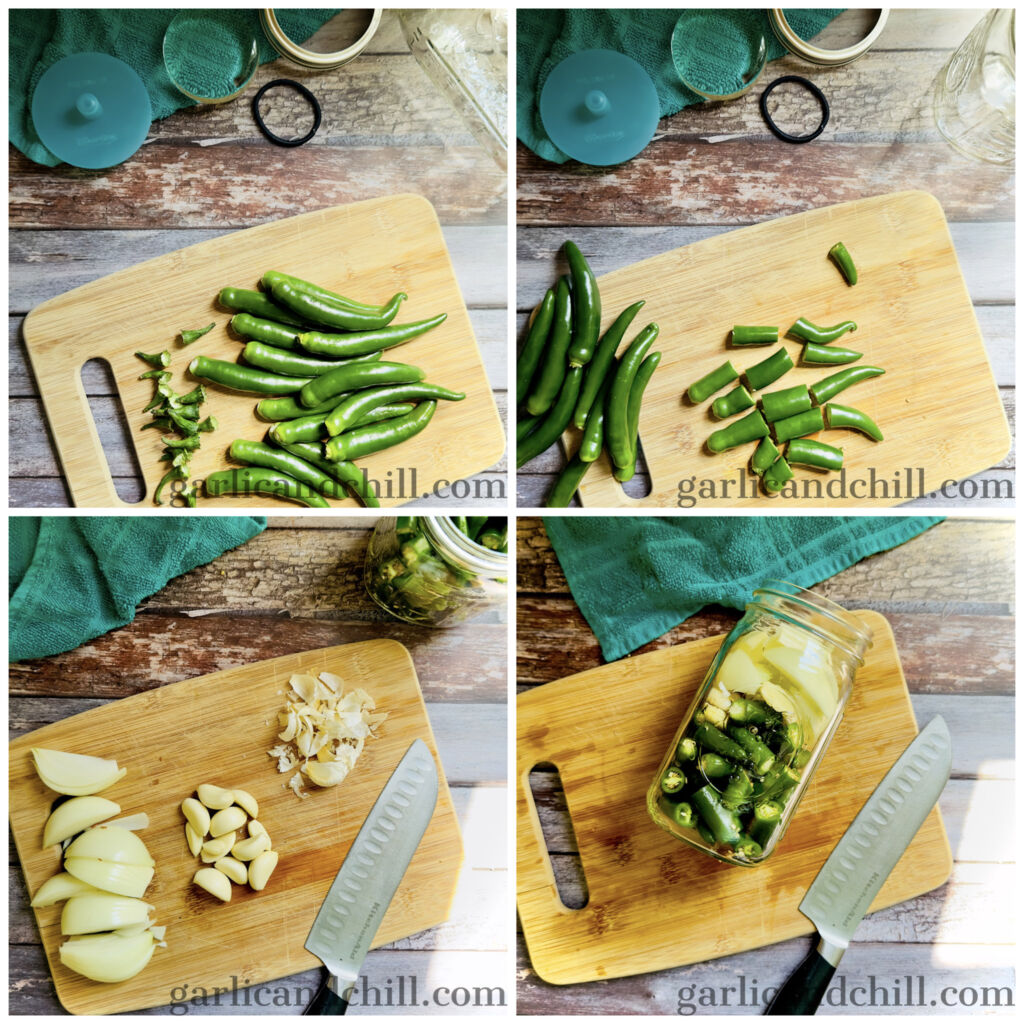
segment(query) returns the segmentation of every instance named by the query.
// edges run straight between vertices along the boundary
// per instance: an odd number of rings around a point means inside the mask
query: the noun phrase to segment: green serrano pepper
[[[269,432],[272,439],[277,443],[282,445],[325,440],[330,436],[325,425],[326,413],[301,416],[290,420],[275,423]],[[405,415],[413,411],[414,406],[408,402],[399,404],[385,404],[369,410],[351,426],[360,426]]]
[[[633,381],[648,351],[660,332],[657,324],[649,324],[638,334],[620,360],[608,394],[605,421],[605,430],[608,449],[615,467],[626,469],[631,465],[633,455],[628,426],[629,399]]]
[[[322,360],[296,354],[255,341],[250,341],[243,348],[242,357],[247,364],[258,368],[285,375],[308,378],[322,375],[338,368],[340,362]]]
[[[527,410],[532,415],[539,415],[548,411],[559,394],[566,374],[566,359],[572,331],[572,302],[567,278],[563,275],[556,284],[553,320],[542,362],[531,393],[527,401]]]
[[[761,390],[778,380],[794,366],[792,359],[785,348],[780,348],[766,359],[743,372],[750,390]]]
[[[282,445],[285,450],[297,456],[349,488],[366,507],[380,508],[380,503],[365,472],[349,461],[332,462],[324,457],[319,445],[302,443]]]
[[[517,361],[516,392],[517,405],[526,401],[530,385],[541,359],[554,317],[555,289],[549,288],[537,309],[528,328],[527,336]]]
[[[433,400],[460,401],[466,397],[464,393],[452,391],[437,385],[412,383],[385,387],[378,387],[361,390],[343,399],[326,418],[326,426],[329,436],[335,436],[356,425],[364,418],[366,413],[380,405],[411,401]]]
[[[254,316],[248,313],[239,313],[231,318],[230,325],[235,332],[245,338],[262,342],[286,350],[298,349],[298,331],[293,327]]]
[[[830,248],[828,255],[842,274],[848,285],[853,286],[858,282],[858,273],[851,256],[843,242],[838,242]]]
[[[741,836],[738,817],[735,812],[724,805],[718,792],[714,787],[708,784],[694,792],[690,797],[690,802],[715,840],[726,845],[735,846],[739,843]]]
[[[766,490],[769,494],[775,494],[781,491],[787,482],[793,479],[794,474],[785,458],[780,457],[764,474],[762,479]]]
[[[761,439],[751,458],[751,466],[755,474],[762,476],[780,456],[780,452],[777,446],[772,442],[771,438],[766,436]]]
[[[631,386],[628,405],[627,422],[631,452],[631,459],[626,467],[616,467],[614,473],[616,480],[626,482],[634,476],[638,453],[638,429],[640,410],[644,393],[652,375],[661,361],[661,352],[656,352],[648,356],[638,369]]]
[[[592,463],[582,461],[578,454],[569,461],[560,474],[546,500],[546,507],[567,507],[578,489],[579,485]]]
[[[792,439],[805,436],[824,429],[824,419],[821,407],[814,407],[798,414],[776,421],[773,425],[776,443],[781,444]]]
[[[755,409],[743,417],[714,432],[708,437],[706,444],[709,451],[716,454],[761,438],[769,435],[769,428],[760,412]]]
[[[211,473],[205,478],[204,487],[207,497],[217,497],[225,495],[269,496],[291,500],[310,507],[329,508],[328,502],[309,486],[284,473],[262,467],[245,466]]]
[[[261,283],[265,289],[271,290],[275,283],[284,282],[331,303],[357,311],[380,313],[386,307],[374,304],[368,304],[356,301],[297,277],[277,271],[268,271],[262,276]],[[402,293],[402,299],[407,297]]]
[[[803,347],[802,362],[806,365],[840,365],[854,362],[862,357],[862,353],[847,349],[826,345],[821,345],[813,343],[808,343]]]
[[[739,374],[730,361],[727,361],[689,386],[686,393],[691,403],[700,404],[713,394],[739,378]]]
[[[781,819],[783,808],[781,804],[775,801],[767,800],[754,805],[753,818],[749,829],[751,838],[764,848]]]
[[[293,454],[269,446],[263,443],[236,438],[231,444],[229,450],[230,457],[236,461],[252,466],[258,466],[284,473],[313,489],[325,497],[338,499],[348,496],[343,486],[303,459]]]
[[[583,429],[583,434],[577,454],[580,460],[587,463],[594,462],[599,458],[604,446],[604,423],[605,419],[607,394],[610,388],[613,376],[613,371],[609,369],[605,376],[602,386],[592,404]]]
[[[336,358],[346,358],[380,351],[402,344],[435,328],[447,319],[447,313],[442,313],[430,318],[405,324],[394,324],[380,329],[342,334],[331,334],[313,331],[298,334],[298,343],[306,352]]]
[[[382,385],[409,383],[424,380],[425,374],[422,369],[405,364],[386,362],[342,364],[328,373],[313,379],[299,391],[299,401],[310,408],[316,407],[332,397],[362,388]]]
[[[320,415],[326,416],[331,411],[343,400],[343,396],[335,396],[313,408],[308,408],[300,404],[292,395],[279,398],[264,399],[257,403],[256,412],[261,419],[272,422],[283,421]]]
[[[755,402],[746,388],[742,385],[738,385],[731,391],[715,400],[712,404],[711,409],[714,416],[719,419],[726,419],[754,406]]]
[[[363,311],[345,307],[323,298],[311,291],[303,289],[285,281],[276,281],[271,288],[273,299],[301,318],[326,327],[356,331],[377,330],[387,326],[396,317],[405,293],[398,293],[378,312]]]
[[[822,380],[811,386],[810,391],[811,395],[818,404],[822,404],[847,388],[862,381],[885,374],[884,369],[872,366],[853,366],[840,371]]]
[[[734,346],[744,346],[773,344],[778,341],[778,327],[772,326],[735,325],[732,330],[732,342]]]
[[[585,366],[592,358],[600,330],[601,314],[601,299],[596,279],[585,257],[573,242],[565,241],[564,248],[572,277],[574,311],[572,343],[568,354],[570,366]]]
[[[401,443],[416,435],[427,427],[437,408],[437,401],[424,401],[415,407],[412,413],[388,421],[357,427],[331,438],[325,446],[325,454],[331,461],[351,461]]]
[[[803,438],[798,438],[789,442],[786,451],[786,459],[789,464],[794,464],[834,471],[840,470],[843,465],[844,455],[843,450],[820,441]]]
[[[219,302],[224,307],[262,319],[283,324],[290,324],[302,328],[304,322],[276,304],[263,292],[232,287],[224,287],[219,294]]]
[[[873,419],[863,412],[854,408],[832,403],[824,406],[825,419],[828,427],[833,429],[844,428],[856,430],[879,442],[884,439],[881,431]]]
[[[590,362],[587,367],[573,419],[576,428],[583,429],[590,411],[608,376],[616,352],[627,329],[644,304],[643,299],[623,310],[602,337]]]
[[[544,418],[544,415],[534,416],[525,415],[521,417],[517,420],[516,433],[516,438],[517,444],[522,441],[540,425]]]
[[[798,385],[784,390],[766,393],[762,397],[762,411],[767,422],[771,423],[791,417],[810,409],[812,405],[810,394],[806,385]]]
[[[848,332],[853,332],[857,330],[857,324],[851,320],[845,321],[830,327],[821,327],[814,324],[805,318],[801,317],[787,331],[787,336],[807,342],[823,345],[829,344]]]
[[[574,367],[566,374],[557,400],[547,413],[539,426],[517,445],[517,468],[520,468],[553,444],[569,424],[575,404],[578,398],[583,372],[582,367]]]
[[[189,365],[189,371],[197,378],[210,381],[232,390],[254,394],[286,394],[298,391],[309,383],[308,379],[273,374],[234,363],[202,356],[196,356]]]

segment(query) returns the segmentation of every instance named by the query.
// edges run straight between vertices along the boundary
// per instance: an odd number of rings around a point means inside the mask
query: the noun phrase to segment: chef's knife
[[[378,797],[351,846],[306,939],[305,948],[324,963],[327,974],[304,1014],[343,1015],[367,951],[433,814],[438,794],[438,778],[433,758],[424,741],[417,739],[412,743]]]
[[[943,790],[951,769],[951,740],[944,718],[937,715],[907,748],[885,776],[828,857],[798,908],[816,927],[821,940],[779,990],[765,1012],[771,1015],[814,1014],[854,933],[872,901],[914,837]]]

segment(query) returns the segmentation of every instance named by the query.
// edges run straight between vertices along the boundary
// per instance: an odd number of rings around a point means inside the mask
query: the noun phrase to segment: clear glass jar
[[[776,849],[838,725],[852,690],[855,674],[872,639],[869,626],[830,600],[790,583],[769,580],[753,593],[744,615],[722,643],[647,793],[647,808],[655,823],[680,839],[726,863],[752,866],[763,862]]]
[[[507,551],[489,547],[470,539],[450,517],[401,516],[380,518],[368,545],[364,573],[365,584],[370,597],[389,613],[410,623],[431,626],[452,626],[506,600],[508,569]],[[489,523],[481,529],[480,538],[488,531]]]

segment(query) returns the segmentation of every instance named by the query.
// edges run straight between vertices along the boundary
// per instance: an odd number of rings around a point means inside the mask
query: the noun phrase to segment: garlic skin
[[[61,945],[59,952],[61,962],[69,969],[94,981],[112,983],[124,981],[136,975],[149,963],[157,942],[151,931],[146,930],[134,935],[120,935],[115,933],[92,935],[70,938]]]
[[[126,774],[127,768],[119,768],[116,761],[42,748],[32,748],[31,752],[37,773],[44,784],[56,792],[73,796],[85,796],[94,794],[108,788]]]
[[[45,824],[42,849],[58,844],[84,830],[120,813],[121,809],[117,803],[97,796],[81,796],[71,798],[58,806],[52,813]]]
[[[40,887],[30,905],[34,907],[48,907],[78,895],[90,893],[99,893],[100,890],[76,878],[65,871],[57,874],[44,882]]]

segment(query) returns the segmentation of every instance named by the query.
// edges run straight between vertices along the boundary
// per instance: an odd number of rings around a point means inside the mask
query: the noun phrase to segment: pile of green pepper
[[[726,711],[727,718],[722,728],[712,723],[701,709],[694,717],[691,728],[678,742],[675,755],[661,776],[659,801],[666,816],[679,827],[695,829],[710,847],[726,846],[744,861],[759,860],[783,817],[784,808],[801,779],[801,772],[811,758],[811,751],[803,747],[801,726],[785,718],[759,698],[734,699]]]
[[[381,307],[357,302],[301,279],[270,270],[261,278],[262,291],[228,287],[219,292],[219,304],[235,312],[230,327],[245,343],[238,364],[197,355],[188,366],[194,377],[235,391],[266,396],[257,406],[257,415],[272,424],[264,441],[233,440],[228,454],[244,468],[214,472],[205,479],[205,495],[256,494],[295,501],[311,507],[328,507],[327,498],[344,499],[350,492],[368,506],[379,507],[378,499],[355,460],[401,443],[427,428],[440,401],[461,401],[466,395],[424,381],[424,372],[415,366],[382,360],[384,351],[423,334],[445,321],[447,314],[400,325],[392,324],[406,295],[400,292]],[[184,344],[205,333],[211,328],[182,334]]]
[[[426,625],[449,623],[463,617],[484,594],[484,582],[475,574],[441,557],[422,528],[422,516],[398,516],[394,524],[394,538],[375,535],[367,555],[365,579],[368,592],[384,608],[406,621]],[[451,520],[469,541],[491,551],[507,552],[507,519],[503,517],[476,517],[456,516]]]
[[[619,359],[615,357],[626,331],[644,303],[636,302],[620,313],[600,339],[601,301],[598,284],[585,257],[574,243],[568,240],[563,247],[570,270],[546,294],[534,313],[517,365],[517,464],[519,468],[548,449],[571,423],[584,432],[576,453],[562,472],[547,499],[548,507],[567,507],[590,466],[607,448],[617,480],[624,483],[633,477],[637,465],[639,417],[643,394],[661,359],[661,352],[648,353],[660,330],[655,323],[643,328]]]
[[[830,401],[853,384],[884,374],[883,368],[863,365],[846,367],[810,386],[801,385],[764,393],[758,402],[750,392],[761,391],[777,381],[795,365],[784,347],[741,373],[729,360],[691,385],[686,393],[691,403],[700,404],[732,383],[732,390],[713,401],[710,411],[720,420],[751,410],[746,415],[713,432],[706,441],[709,452],[716,453],[757,441],[750,463],[769,494],[778,494],[793,477],[792,464],[832,471],[842,469],[844,450],[808,436],[827,428],[856,430],[876,441],[884,440],[880,428],[865,412]],[[803,365],[841,365],[858,361],[863,354],[831,344],[858,327],[852,319],[823,328],[800,316],[785,334],[804,343],[802,358]],[[780,339],[778,326],[735,325],[731,335],[734,347],[774,344]],[[846,247],[838,242],[828,253],[850,287],[858,282],[857,270]]]

